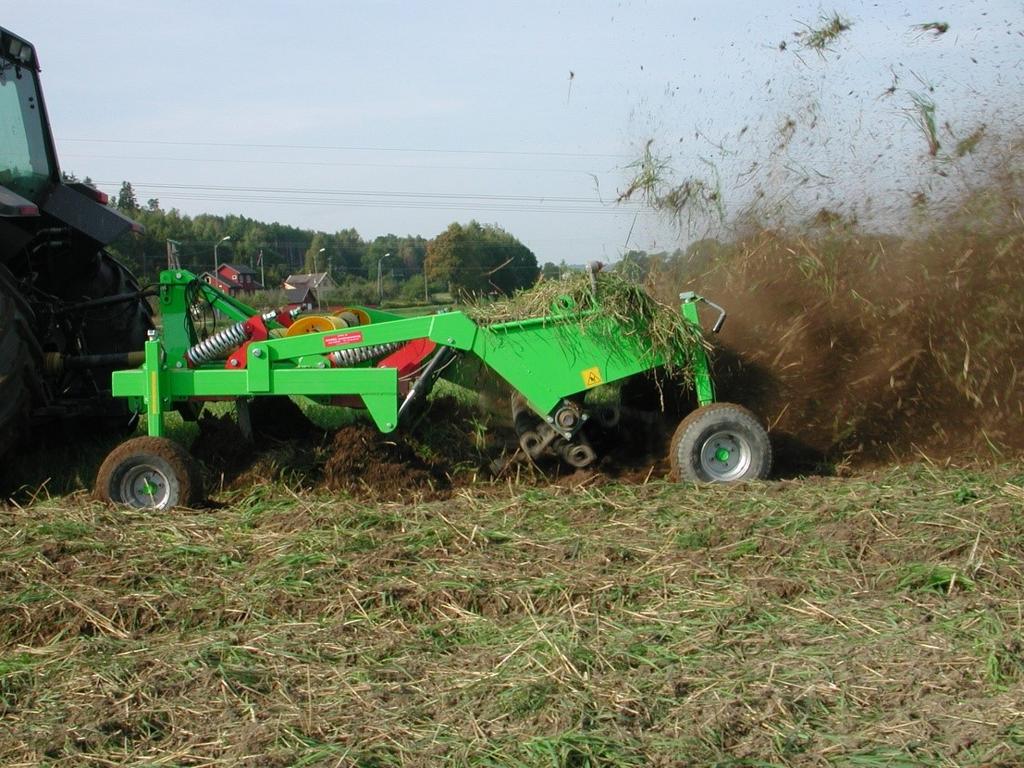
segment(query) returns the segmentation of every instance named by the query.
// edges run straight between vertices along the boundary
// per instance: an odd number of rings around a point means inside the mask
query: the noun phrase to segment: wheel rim
[[[720,431],[709,436],[702,446],[700,456],[701,468],[714,481],[731,481],[743,476],[751,465],[752,452],[750,444],[744,436],[731,431]]]
[[[170,497],[170,485],[167,475],[158,468],[147,464],[143,464],[132,467],[124,475],[120,484],[120,497],[123,502],[135,508],[149,508],[162,509],[167,505]]]

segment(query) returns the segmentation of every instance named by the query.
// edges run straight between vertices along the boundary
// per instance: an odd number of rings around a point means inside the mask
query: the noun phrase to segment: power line
[[[131,183],[132,188],[180,190],[197,190],[205,192],[234,193],[308,194],[351,197],[360,196],[376,198],[397,198],[534,202],[549,202],[609,205],[593,197],[576,197],[552,196],[540,194],[524,195],[506,195],[482,193],[410,192],[375,190],[353,190],[307,187],[256,187],[227,185],[183,184],[144,181]],[[640,205],[628,200],[624,205]],[[111,184],[115,182],[102,181],[96,183]]]
[[[129,161],[186,162],[192,163],[300,167],[334,167],[394,169],[441,170],[447,171],[541,173],[580,174],[591,176],[613,174],[616,170],[596,171],[567,168],[543,168],[500,166],[420,164],[414,163],[368,163],[325,161],[267,160],[154,156],[140,155],[102,155],[71,152],[61,154],[63,158],[72,158]]]
[[[286,205],[325,206],[344,208],[376,208],[422,210],[441,210],[483,212],[505,212],[563,214],[579,214],[610,216],[632,216],[636,212],[626,209],[571,207],[557,207],[538,205],[533,206],[504,204],[438,203],[396,200],[391,201],[343,200],[324,198],[316,198],[224,195],[196,193],[191,195],[181,194],[172,194],[162,195],[163,200],[233,202],[238,203],[269,203]]]
[[[511,212],[565,214],[578,213],[619,216],[636,214],[641,204],[631,201],[613,205],[594,198],[534,195],[509,195],[426,192],[394,192],[374,190],[351,190],[274,187],[242,187],[218,185],[192,185],[151,182],[132,182],[135,193],[160,194],[164,199],[250,203],[267,203],[301,205],[322,205],[344,207],[367,207],[442,210],[465,210],[485,212]],[[102,185],[116,186],[118,182],[98,181]]]
[[[224,148],[289,149],[324,151],[348,151],[371,152],[482,155],[552,157],[583,158],[610,158],[631,160],[636,159],[629,155],[607,153],[506,150],[419,148],[356,146],[283,144],[267,143],[215,142],[178,141],[96,138],[62,138],[62,142],[98,143],[113,144],[210,147]]]

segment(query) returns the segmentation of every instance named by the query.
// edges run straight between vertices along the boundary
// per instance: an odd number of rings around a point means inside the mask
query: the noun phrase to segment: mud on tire
[[[98,472],[95,490],[96,497],[103,501],[143,509],[168,509],[178,506],[192,506],[201,501],[203,496],[200,472],[197,465],[186,449],[168,438],[143,436],[126,441],[113,450],[104,461]]]
[[[671,441],[670,460],[674,476],[678,479],[699,482],[730,482],[766,478],[771,470],[772,450],[769,438],[759,419],[746,408],[731,403],[715,403],[695,410],[680,423]]]

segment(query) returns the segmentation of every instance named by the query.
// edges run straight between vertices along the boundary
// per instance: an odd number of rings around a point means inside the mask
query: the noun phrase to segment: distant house
[[[219,271],[220,277],[230,284],[237,285],[239,290],[243,293],[251,293],[264,288],[259,281],[257,272],[253,269],[247,266],[241,266],[225,263],[220,266]]]
[[[284,281],[283,286],[286,290],[309,286],[314,291],[338,287],[327,271],[317,273],[304,273],[288,275]]]
[[[232,265],[226,263],[220,265],[216,275],[209,272],[203,274],[203,280],[223,292],[233,296],[243,293],[252,293],[263,288],[262,284],[258,281],[256,272],[249,267]]]
[[[308,286],[303,286],[295,288],[285,288],[286,303],[289,309],[311,310],[316,304],[317,299],[314,290]]]

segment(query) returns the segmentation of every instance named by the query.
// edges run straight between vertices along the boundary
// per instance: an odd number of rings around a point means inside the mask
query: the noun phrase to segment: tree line
[[[541,273],[535,254],[519,240],[496,224],[454,223],[431,239],[418,235],[384,235],[365,240],[353,227],[331,233],[309,230],[275,222],[269,223],[238,215],[185,215],[175,208],[164,209],[156,198],[140,203],[130,182],[125,181],[110,205],[143,225],[145,233],[123,237],[109,249],[144,282],[156,282],[160,271],[167,268],[170,247],[182,267],[198,273],[213,271],[215,261],[253,268],[268,288],[279,288],[287,275],[302,272],[328,272],[337,284],[358,294],[374,295],[379,274],[387,296],[416,300],[429,290],[471,294],[508,293],[532,285]]]

